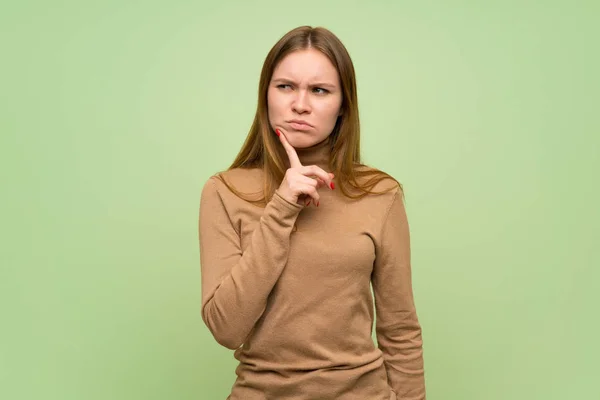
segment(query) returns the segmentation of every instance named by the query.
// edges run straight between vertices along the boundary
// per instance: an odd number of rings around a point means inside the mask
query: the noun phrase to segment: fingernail
[[[316,206],[319,207],[319,201],[317,201]]]
[[[333,191],[335,188],[334,182],[330,182],[330,186]]]
[[[279,137],[281,133],[280,133],[279,129],[276,129],[276,133]]]
[[[311,202],[311,200],[307,200],[309,201],[305,203],[305,206],[309,206]]]

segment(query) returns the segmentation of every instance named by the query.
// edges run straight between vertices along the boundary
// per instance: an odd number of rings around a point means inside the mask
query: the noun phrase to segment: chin
[[[309,136],[294,135],[292,140],[291,138],[290,143],[293,147],[298,148],[307,148],[312,146],[318,143],[319,141],[314,138],[315,137]]]

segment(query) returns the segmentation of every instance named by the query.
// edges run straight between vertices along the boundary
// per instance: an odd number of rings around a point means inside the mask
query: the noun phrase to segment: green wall
[[[225,399],[235,378],[232,352],[217,345],[201,321],[197,216],[201,186],[213,172],[227,167],[243,143],[253,116],[259,72],[268,49],[288,30],[303,24],[327,26],[342,39],[354,59],[359,87],[364,161],[393,174],[404,184],[412,236],[415,295],[423,328],[429,400],[598,399],[600,278],[599,143],[600,4],[592,1],[259,1],[112,1],[13,2],[0,5],[0,151],[2,244],[0,278],[0,397],[9,400]]]

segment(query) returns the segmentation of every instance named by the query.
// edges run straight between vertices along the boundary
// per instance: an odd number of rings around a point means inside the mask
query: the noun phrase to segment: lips
[[[303,120],[299,120],[295,119],[294,120],[290,120],[286,122],[291,123],[298,125],[306,125],[308,127],[312,127],[312,125],[307,122]]]
[[[315,129],[310,124],[303,122],[296,122],[290,121],[289,120],[288,125],[292,130],[299,131],[309,131]]]
[[[304,120],[296,119],[285,121],[289,124],[288,125],[292,130],[299,131],[309,131],[315,128],[311,125],[311,124]]]

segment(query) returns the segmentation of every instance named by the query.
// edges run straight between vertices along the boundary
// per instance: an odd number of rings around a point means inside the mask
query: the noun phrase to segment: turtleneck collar
[[[307,148],[296,148],[296,151],[301,162],[303,166],[313,165],[317,165],[327,170],[329,162],[330,156],[330,143],[329,136],[325,140]]]

